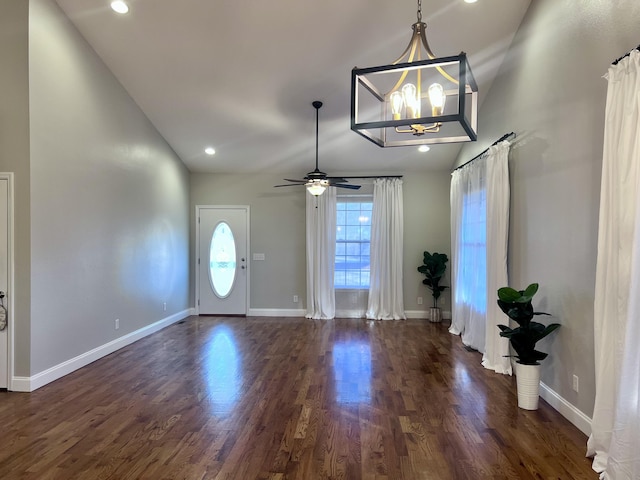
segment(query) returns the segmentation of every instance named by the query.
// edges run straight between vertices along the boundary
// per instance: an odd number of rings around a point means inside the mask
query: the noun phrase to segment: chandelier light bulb
[[[415,85],[408,83],[402,87],[402,92],[404,100],[407,110],[407,118],[420,118],[420,103]]]
[[[394,91],[390,96],[390,100],[393,120],[401,120],[401,112],[404,102],[403,96],[399,91]]]
[[[446,95],[442,86],[438,83],[434,83],[428,88],[428,93],[430,101],[432,108],[432,116],[439,116],[443,114],[444,110]]]

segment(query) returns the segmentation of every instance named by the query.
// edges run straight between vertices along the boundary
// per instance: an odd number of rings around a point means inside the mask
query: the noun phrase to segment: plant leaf
[[[521,296],[519,292],[514,289],[510,287],[503,287],[498,289],[497,293],[500,300],[504,302],[513,302],[517,300]]]

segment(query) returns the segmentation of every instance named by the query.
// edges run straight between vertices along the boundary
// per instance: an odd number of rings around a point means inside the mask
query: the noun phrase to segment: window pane
[[[360,272],[358,271],[347,271],[346,274],[346,282],[347,286],[353,287],[357,287],[361,286],[360,279]]]
[[[223,298],[229,295],[234,283],[236,271],[236,255],[235,240],[233,234],[229,225],[224,222],[220,222],[213,231],[210,246],[210,259],[209,263],[210,267],[209,275],[212,288],[216,296]]]
[[[347,196],[342,203],[338,197],[337,208],[337,224],[335,269],[334,284],[335,288],[351,288],[366,289],[369,285],[370,251],[370,238],[372,207],[372,201],[360,201],[352,196]]]
[[[359,218],[359,223],[364,226],[370,226],[371,224],[371,214],[370,212],[366,212],[362,211]]]
[[[348,211],[346,214],[346,224],[349,225],[359,225],[360,223],[359,219],[361,215],[360,209],[356,211]]]
[[[346,239],[351,240],[360,240],[361,237],[360,226],[348,226],[344,227],[346,231]]]
[[[351,242],[346,244],[346,254],[349,255],[360,255],[360,244]]]

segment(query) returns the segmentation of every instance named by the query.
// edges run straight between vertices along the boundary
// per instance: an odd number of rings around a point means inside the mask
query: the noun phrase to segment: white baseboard
[[[13,377],[11,384],[11,390],[23,392],[31,392],[78,369],[83,367],[132,343],[156,332],[191,315],[192,309],[186,309],[163,319],[132,332],[82,354],[36,374],[30,377]]]
[[[335,315],[336,318],[366,318],[366,313],[361,310],[355,310],[339,309],[341,310],[336,310]]]
[[[14,377],[10,383],[9,390],[19,392],[31,392],[30,383],[30,377]]]
[[[592,425],[592,419],[585,414],[542,382],[540,382],[540,396],[556,410],[587,436],[591,435]]]
[[[305,309],[270,309],[250,308],[247,316],[278,317],[303,317],[307,314]],[[336,318],[365,318],[365,315],[359,310],[336,310]],[[424,310],[416,310],[414,311],[405,311],[406,318],[421,319],[429,319],[429,312]],[[442,318],[445,320],[451,320],[451,311],[442,311]]]
[[[405,314],[407,318],[416,319],[429,319],[429,310],[412,310],[414,311],[406,310]],[[451,311],[442,311],[442,320],[451,320]]]
[[[250,308],[247,316],[277,317],[305,317],[306,313],[306,309],[270,309]]]

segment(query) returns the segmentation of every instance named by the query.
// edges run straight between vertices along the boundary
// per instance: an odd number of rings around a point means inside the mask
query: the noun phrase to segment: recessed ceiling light
[[[430,149],[431,148],[427,145],[422,145],[417,149],[421,152],[428,152]]]
[[[214,155],[215,153],[215,149],[211,147],[207,147],[206,149],[205,147],[205,153],[208,155]]]
[[[112,10],[113,10],[117,13],[121,14],[125,14],[129,12],[129,8],[126,2],[122,0],[115,0],[110,3]]]
[[[470,3],[468,4],[474,3],[478,2],[476,1],[478,0],[464,0],[465,2],[466,3]]]

